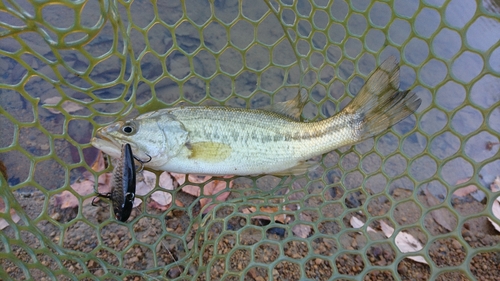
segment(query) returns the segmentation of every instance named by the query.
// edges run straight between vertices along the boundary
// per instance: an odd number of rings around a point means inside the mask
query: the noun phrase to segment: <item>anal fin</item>
[[[319,162],[314,160],[307,160],[305,161],[299,161],[297,165],[283,171],[271,174],[278,176],[295,175],[299,175],[304,174],[311,170],[312,170],[319,165]]]

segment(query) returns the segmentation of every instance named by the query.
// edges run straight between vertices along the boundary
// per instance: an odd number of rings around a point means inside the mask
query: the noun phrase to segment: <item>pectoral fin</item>
[[[189,158],[191,159],[214,163],[220,162],[228,158],[232,150],[232,148],[227,144],[215,142],[198,142],[194,143],[189,143],[185,145],[191,152]]]

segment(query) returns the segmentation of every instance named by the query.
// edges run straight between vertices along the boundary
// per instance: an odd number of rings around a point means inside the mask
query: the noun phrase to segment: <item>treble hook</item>
[[[97,206],[95,200],[100,197],[109,198],[107,199],[111,198],[111,192],[109,193],[104,194],[100,193],[97,193],[97,196],[93,198],[92,203],[91,201],[92,206]]]
[[[138,161],[140,164],[140,166],[138,170],[136,171],[138,172],[142,172],[144,167],[145,162],[146,163],[149,163],[152,159],[152,157],[150,155],[146,154],[149,158],[147,161],[144,161],[138,158],[137,156],[133,155],[134,159]]]

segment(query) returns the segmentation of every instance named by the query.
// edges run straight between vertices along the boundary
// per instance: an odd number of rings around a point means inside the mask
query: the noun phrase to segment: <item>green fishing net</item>
[[[0,4],[0,159],[6,166],[6,175],[0,180],[0,279],[5,280],[436,280],[495,280],[500,276],[499,229],[499,193],[495,178],[500,174],[500,4],[496,1],[442,1],[288,0],[276,1],[130,0],[47,1],[3,0]],[[219,178],[178,177],[172,190],[163,189],[161,172],[156,172],[155,189],[136,196],[141,200],[127,223],[117,222],[106,199],[93,206],[89,202],[112,168],[92,169],[99,152],[89,144],[96,128],[152,110],[184,104],[260,108],[292,98],[299,93],[309,94],[301,116],[304,121],[320,120],[339,112],[357,93],[372,71],[388,56],[395,55],[401,63],[401,89],[413,89],[423,101],[417,112],[378,137],[316,157],[320,165],[304,175]],[[172,200],[165,207],[154,200],[157,191]],[[194,196],[184,191],[200,186],[202,195]],[[79,190],[85,182],[88,193]]]

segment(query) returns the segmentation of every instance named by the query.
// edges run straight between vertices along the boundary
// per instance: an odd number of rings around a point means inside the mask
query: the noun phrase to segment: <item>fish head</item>
[[[144,162],[146,166],[151,163],[147,160],[151,159],[151,162],[156,161],[164,155],[166,147],[161,143],[165,143],[164,134],[161,133],[157,134],[158,130],[158,126],[153,122],[145,122],[133,119],[126,121],[119,121],[104,127],[97,129],[96,136],[92,140],[92,145],[115,158],[119,158],[121,155],[121,147],[126,144],[130,144],[134,157]]]
[[[170,114],[159,111],[154,112],[146,113],[135,118],[125,121],[119,121],[98,129],[95,136],[91,142],[93,146],[101,150],[114,158],[120,158],[122,146],[126,144],[130,144],[134,157],[142,162],[146,166],[154,169],[163,165],[176,155],[187,140],[187,134],[180,123]]]

